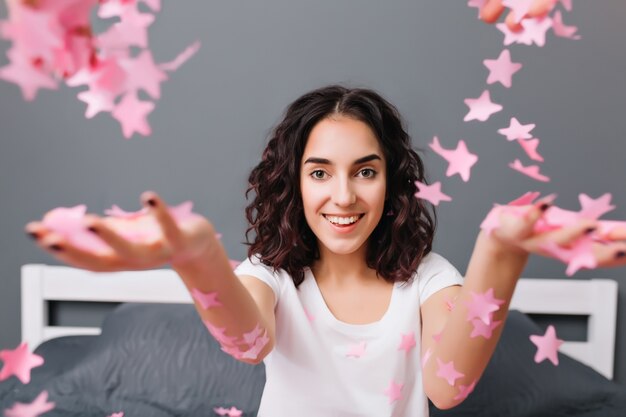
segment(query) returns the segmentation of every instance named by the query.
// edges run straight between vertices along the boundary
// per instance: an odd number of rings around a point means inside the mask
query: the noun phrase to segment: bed
[[[238,362],[220,350],[219,345],[206,331],[196,313],[187,290],[172,270],[108,273],[95,273],[68,267],[30,264],[22,267],[22,339],[47,361],[44,365],[33,370],[31,383],[24,385],[13,377],[0,383],[0,411],[9,408],[16,402],[30,402],[44,389],[57,406],[44,416],[104,417],[123,410],[125,416],[212,416],[231,407],[241,410],[244,417],[256,415],[265,378],[263,365],[251,365]],[[618,290],[616,281],[599,279],[584,280],[523,278],[518,285],[499,345],[473,394],[460,406],[450,410],[431,409],[431,416],[626,417],[626,387],[612,382],[613,374]],[[560,348],[558,367],[548,361],[533,363],[535,348],[529,340],[529,334],[544,334],[544,328],[531,318],[537,315],[553,319],[559,316],[586,318],[585,340],[568,340]],[[75,326],[59,325],[50,319],[49,305],[59,302],[120,303],[107,314],[101,326]]]

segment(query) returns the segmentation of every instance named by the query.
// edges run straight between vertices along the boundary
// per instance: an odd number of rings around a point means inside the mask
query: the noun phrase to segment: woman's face
[[[377,225],[383,213],[386,190],[386,164],[381,147],[373,131],[363,122],[343,116],[336,116],[321,121],[314,127],[309,136],[300,165],[300,183],[305,217],[309,226],[318,239],[322,253],[326,249],[337,254],[350,254],[361,248]]]

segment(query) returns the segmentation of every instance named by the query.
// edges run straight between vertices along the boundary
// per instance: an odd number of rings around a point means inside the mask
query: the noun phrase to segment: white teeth
[[[328,216],[324,215],[324,217],[328,219],[331,223],[344,225],[349,224],[355,223],[356,221],[360,219],[361,216],[344,217]]]

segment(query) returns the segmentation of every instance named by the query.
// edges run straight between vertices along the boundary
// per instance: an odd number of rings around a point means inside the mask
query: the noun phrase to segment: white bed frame
[[[48,319],[48,302],[53,301],[182,303],[192,303],[191,298],[186,288],[175,272],[171,270],[155,270],[135,272],[95,273],[70,267],[30,264],[23,266],[21,271],[22,339],[33,349],[44,341],[56,337],[71,335],[98,335],[101,329],[95,327],[72,327],[52,326]],[[560,279],[533,279],[523,278],[519,282],[510,308],[533,314],[576,315],[589,316],[587,338],[585,342],[565,341],[559,350],[590,366],[609,379],[613,378],[618,286],[616,281],[601,279],[582,280]]]

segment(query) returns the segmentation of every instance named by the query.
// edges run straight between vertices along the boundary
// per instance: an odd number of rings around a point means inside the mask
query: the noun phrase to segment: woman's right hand
[[[502,0],[486,0],[480,10],[480,19],[487,23],[493,23],[497,22],[505,9],[505,7]],[[555,7],[557,0],[533,0],[526,17],[544,17]],[[517,32],[523,29],[521,24],[512,11],[510,11],[506,17],[505,22],[510,30],[514,32]]]
[[[177,222],[163,200],[155,192],[143,192],[141,199],[148,212],[142,216],[150,216],[159,229],[156,239],[147,242],[133,241],[123,237],[118,231],[125,223],[118,218],[86,215],[84,219],[84,228],[102,239],[110,247],[105,251],[92,251],[72,243],[69,239],[47,227],[43,221],[37,221],[26,224],[26,232],[34,238],[39,246],[61,261],[74,267],[100,272],[153,269],[169,263],[174,268],[191,263],[203,256],[213,246],[219,244],[213,225],[202,216],[194,215],[182,221]]]

